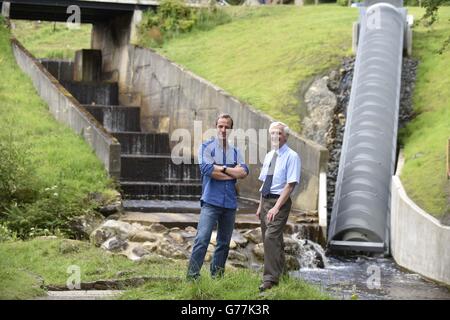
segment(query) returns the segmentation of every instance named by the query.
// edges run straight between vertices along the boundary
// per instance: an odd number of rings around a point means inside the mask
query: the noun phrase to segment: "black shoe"
[[[272,282],[264,282],[260,285],[259,290],[261,292],[263,292],[270,289],[275,286],[276,286],[276,284]]]

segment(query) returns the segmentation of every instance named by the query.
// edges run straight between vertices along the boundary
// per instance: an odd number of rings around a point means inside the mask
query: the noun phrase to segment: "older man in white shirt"
[[[269,289],[278,284],[280,276],[285,272],[285,262],[283,232],[285,226],[289,215],[292,204],[290,196],[296,186],[300,181],[301,161],[299,155],[286,144],[289,134],[289,128],[283,122],[275,122],[270,125],[269,130],[272,149],[265,157],[262,169],[259,178],[263,183],[260,190],[261,193],[260,202],[256,215],[260,218],[264,248],[264,266],[263,281],[259,289],[262,291]]]

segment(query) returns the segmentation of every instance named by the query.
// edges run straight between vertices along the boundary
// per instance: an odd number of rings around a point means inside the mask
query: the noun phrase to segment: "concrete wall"
[[[69,60],[42,59],[37,60],[59,81],[72,81],[74,73],[74,62]]]
[[[202,121],[203,130],[214,127],[215,119],[220,112],[230,113],[234,120],[234,129],[267,129],[273,119],[237,99],[218,87],[199,77],[155,52],[149,49],[142,48],[127,44],[131,37],[131,33],[126,26],[128,20],[122,18],[111,33],[107,24],[94,26],[92,37],[92,49],[101,49],[103,56],[103,70],[107,79],[119,82],[119,98],[121,105],[137,105],[141,107],[141,127],[144,132],[166,132],[171,134],[178,128],[187,129],[194,138],[194,121]],[[299,153],[302,160],[302,180],[293,197],[294,208],[304,211],[316,211],[318,203],[319,177],[320,172],[325,172],[328,159],[328,151],[320,145],[292,133],[287,144]],[[253,199],[259,199],[258,190],[261,184],[258,180],[260,164],[250,165],[251,175],[240,183],[241,196]],[[193,150],[195,155],[199,143],[193,145]],[[266,154],[267,148],[263,148],[262,155]],[[250,150],[256,146],[249,146]]]
[[[120,174],[120,145],[118,141],[103,129],[100,123],[95,120],[50,73],[14,38],[12,44],[13,52],[17,62],[21,68],[31,79],[38,93],[41,97],[48,105],[50,111],[59,122],[63,123],[73,129],[76,133],[81,135],[92,148],[98,157],[103,163],[110,176],[119,178]]]
[[[391,210],[391,252],[393,257],[397,264],[407,269],[420,274],[430,279],[450,285],[450,226],[444,226],[438,220],[427,213],[415,204],[407,195],[400,180],[399,175],[400,169],[392,179]]]

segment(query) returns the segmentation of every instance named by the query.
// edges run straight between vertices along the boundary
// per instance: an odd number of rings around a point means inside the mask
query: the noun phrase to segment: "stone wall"
[[[95,152],[97,156],[103,163],[107,171],[111,177],[119,178],[120,174],[120,145],[117,140],[108,133],[104,129],[72,96],[58,81],[53,75],[44,68],[42,64],[31,55],[16,39],[12,39],[12,46],[14,55],[19,66],[31,79],[38,93],[41,97],[49,106],[49,110],[58,121],[68,126],[83,137]]]
[[[230,113],[234,120],[234,129],[267,129],[273,119],[237,99],[218,87],[201,78],[150,49],[142,48],[132,45],[126,45],[132,37],[132,31],[126,27],[126,22],[132,21],[130,16],[127,21],[124,17],[115,27],[113,32],[109,31],[107,25],[94,26],[92,38],[92,49],[102,49],[103,61],[103,70],[106,78],[119,82],[119,98],[121,105],[137,105],[141,107],[141,129],[147,132],[166,132],[171,134],[178,128],[186,129],[194,138],[194,121],[202,121],[202,131],[214,127],[215,119],[220,112]],[[290,147],[299,153],[302,161],[302,180],[293,197],[294,208],[304,211],[317,211],[319,174],[326,171],[328,152],[325,148],[309,140],[303,138],[295,134],[291,134],[288,143]],[[241,196],[252,199],[259,199],[259,194],[258,190],[261,184],[258,180],[260,164],[250,165],[251,175],[240,183]],[[195,156],[199,141],[191,145]],[[261,150],[261,160],[268,149],[266,145]],[[256,145],[249,145],[247,150],[257,150]]]

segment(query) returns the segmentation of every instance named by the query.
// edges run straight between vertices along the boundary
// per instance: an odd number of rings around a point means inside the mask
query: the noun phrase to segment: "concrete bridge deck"
[[[71,5],[77,5],[80,9],[80,23],[92,23],[108,21],[117,16],[125,14],[130,14],[137,10],[145,10],[158,5],[158,1],[150,0],[140,0],[136,1],[126,0],[43,0],[36,1],[30,0],[11,0],[9,1],[2,1],[3,5],[10,3],[8,7],[3,6],[3,10],[9,11],[8,14],[3,13],[3,15],[8,15],[12,19],[32,20],[53,21],[66,22],[73,12],[68,13],[67,10]]]

